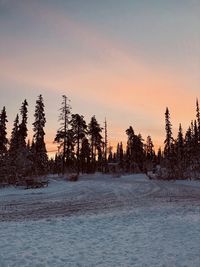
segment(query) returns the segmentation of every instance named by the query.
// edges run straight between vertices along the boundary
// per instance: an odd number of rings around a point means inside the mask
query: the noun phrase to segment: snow
[[[80,181],[76,183],[70,183],[52,178],[48,188],[30,190],[7,188],[0,190],[0,201],[1,205],[0,220],[0,267],[25,266],[99,266],[105,267],[124,266],[171,266],[200,267],[200,188],[197,181],[187,182],[180,181],[176,182],[165,182],[148,180],[145,175],[132,175],[115,178],[98,174],[94,176],[82,176]]]
[[[179,180],[175,181],[175,183],[181,185],[185,185],[195,187],[200,187],[200,180]]]

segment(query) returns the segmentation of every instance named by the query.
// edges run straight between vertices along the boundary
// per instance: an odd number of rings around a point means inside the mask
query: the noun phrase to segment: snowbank
[[[0,218],[0,267],[56,266],[60,267],[69,266],[92,266],[110,267],[121,266],[150,266],[154,267],[161,266],[176,266],[199,267],[200,263],[200,188],[195,181],[189,182],[184,181],[168,182],[150,180],[144,175],[133,175],[116,178],[98,175],[94,176],[84,176],[76,184],[60,180],[51,179],[49,187],[31,190],[8,188],[0,190],[0,201],[1,205]],[[69,213],[70,209],[74,212]]]
[[[99,215],[82,216],[73,216],[69,218],[49,219],[32,222],[33,221],[27,221],[20,223],[0,223],[0,267],[9,266],[53,266],[106,266],[112,267],[119,266],[182,266],[199,267],[200,261],[199,245],[200,235],[200,217],[199,212],[195,209],[185,210],[184,208],[174,211],[170,209],[138,209],[134,211],[116,212]]]

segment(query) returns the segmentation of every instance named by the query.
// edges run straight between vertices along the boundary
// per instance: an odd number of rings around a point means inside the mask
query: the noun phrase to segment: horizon
[[[0,103],[0,108],[6,107],[8,118],[8,137],[12,128],[14,119],[20,108],[22,101],[26,98],[29,104],[29,116],[28,120],[29,136],[31,138],[34,109],[37,96],[41,93],[44,97],[45,111],[47,122],[45,129],[46,135],[47,150],[51,150],[55,147],[52,143],[59,125],[58,118],[62,95],[64,94],[71,100],[72,112],[84,115],[87,123],[94,114],[101,126],[107,116],[109,140],[113,146],[120,141],[126,143],[126,135],[125,130],[131,125],[137,134],[141,133],[144,139],[150,135],[156,148],[163,145],[165,134],[165,125],[164,116],[166,105],[170,111],[174,137],[176,137],[180,122],[185,132],[190,124],[191,120],[195,119],[195,100],[199,97],[200,41],[199,18],[200,4],[197,0],[179,2],[175,1],[133,1],[127,0],[123,2],[117,0],[103,1],[66,1],[60,0],[55,3],[51,0],[43,1],[20,1],[5,0],[0,2],[0,32],[1,36],[0,49],[1,64],[0,69],[0,90],[1,94]]]
[[[154,142],[154,139],[152,135],[148,134],[145,137],[142,132],[138,132],[136,126],[135,128],[130,124],[125,128],[124,129],[122,133],[119,133],[124,135],[124,139],[122,139],[118,140],[109,138],[110,135],[109,130],[109,122],[106,116],[105,116],[103,121],[99,121],[98,117],[94,114],[90,117],[86,115],[81,113],[80,115],[83,115],[85,120],[86,118],[89,120],[86,120],[87,125],[88,125],[92,116],[94,115],[102,128],[102,136],[104,136],[104,125],[103,125],[106,118],[108,129],[108,145],[114,148],[113,152],[116,152],[116,148],[118,143],[122,142],[125,150],[125,148],[127,143],[127,139],[126,130],[130,127],[128,126],[132,126],[136,134],[141,134],[145,144],[147,136],[150,135],[152,139],[154,146],[155,152],[157,153],[159,148],[163,150],[165,135],[165,129],[161,129],[164,131],[163,139],[161,144]],[[52,136],[53,140],[46,140],[46,136],[50,136],[50,135],[46,130],[45,132],[45,140],[47,151],[49,158],[54,157],[58,150],[58,144],[54,142],[54,139],[56,135],[56,133],[60,126],[58,116],[59,118],[59,110],[61,106],[61,105],[57,108],[57,116],[55,119],[54,117],[50,120],[55,122],[55,120],[57,118],[57,125],[54,125],[54,126],[53,130],[51,127],[51,133],[55,132],[55,135]],[[34,111],[35,107],[34,105],[30,108],[28,99],[26,99],[28,103],[28,135],[26,139],[30,141],[32,140],[33,134],[33,127],[32,125],[34,121]],[[21,105],[19,105],[18,112],[17,111],[14,118],[13,116],[13,121],[8,121],[7,124],[7,131],[8,139],[10,139],[12,128],[14,121],[15,118],[17,114],[20,115],[20,111]],[[175,127],[174,128],[172,124],[172,129],[173,137],[176,138],[178,133],[178,129],[179,125],[177,127],[176,132],[175,134],[173,130]],[[76,112],[73,112],[73,105],[71,99],[67,96],[70,102],[71,108],[72,106],[71,114],[76,114]],[[48,120],[50,117],[46,116],[46,106],[45,108],[46,124],[48,124]],[[190,127],[190,123],[196,119],[194,116],[194,119],[191,119],[189,124],[188,122],[188,127]],[[183,128],[183,126],[182,126],[183,134],[185,134],[187,129]],[[7,110],[6,106],[5,106],[8,119],[10,117]],[[163,125],[165,121],[164,113],[163,114],[163,123],[162,121]],[[43,95],[41,94],[43,96],[44,102],[44,106],[45,104],[45,99]],[[39,97],[35,97],[35,103],[38,98]],[[195,109],[195,104],[194,107],[194,115],[196,110]],[[171,119],[171,113],[169,108],[170,116]],[[61,99],[62,101],[62,96],[60,96],[60,101]],[[197,97],[195,101],[199,101]],[[31,122],[30,120],[30,116],[32,120]],[[165,110],[165,112],[167,107],[166,105]],[[32,112],[30,115],[30,109],[31,111]],[[181,126],[183,124],[180,122]],[[46,125],[45,128],[46,129]]]

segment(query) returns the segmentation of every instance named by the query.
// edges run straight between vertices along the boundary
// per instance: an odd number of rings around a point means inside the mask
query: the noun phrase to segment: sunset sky
[[[118,141],[126,141],[125,131],[131,124],[136,133],[141,133],[144,139],[150,134],[156,146],[162,145],[165,136],[164,123],[164,116],[166,105],[170,110],[174,133],[176,137],[179,121],[186,128],[195,116],[195,99],[200,96],[200,0],[78,0],[0,0],[0,110],[5,104],[9,120],[8,127],[9,135],[15,117],[23,100],[27,98],[29,105],[29,137],[32,133],[33,115],[37,96],[41,93],[44,97],[47,122],[45,131],[48,151],[53,150],[52,142],[59,124],[58,117],[62,94],[66,94],[71,100],[72,112],[84,115],[87,122],[95,114],[98,121],[103,125],[104,118],[107,117],[110,143],[114,145]]]

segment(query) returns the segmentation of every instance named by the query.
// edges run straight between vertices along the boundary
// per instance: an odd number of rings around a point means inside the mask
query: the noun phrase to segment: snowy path
[[[103,267],[128,266],[144,267],[176,267],[200,267],[200,182],[165,182],[148,180],[143,174],[119,178],[103,177],[84,177],[78,183],[70,183],[52,180],[48,188],[34,190],[6,189],[0,190],[0,201],[1,205],[0,218],[0,267],[36,267],[55,267],[73,267],[84,266],[91,267],[96,266]]]
[[[0,221],[8,221],[30,219],[40,219],[50,217],[68,216],[75,214],[98,213],[104,211],[115,210],[138,207],[153,206],[157,205],[161,203],[166,204],[170,202],[174,202],[182,204],[188,202],[198,206],[200,202],[200,187],[189,186],[172,182],[165,182],[148,180],[144,175],[137,175],[135,176],[126,176],[119,178],[113,178],[108,176],[91,178],[86,177],[76,183],[68,183],[64,181],[51,180],[50,186],[46,188],[30,190],[18,189],[8,189],[0,190]]]

